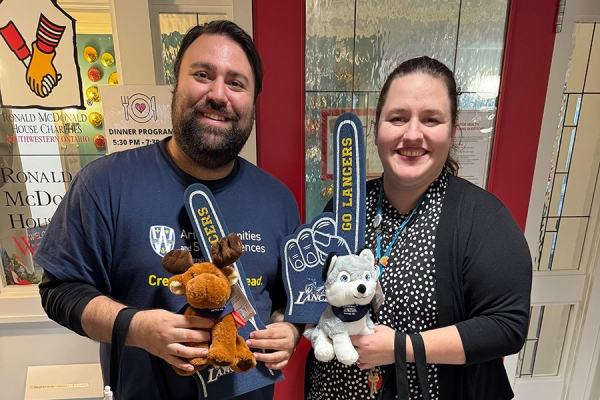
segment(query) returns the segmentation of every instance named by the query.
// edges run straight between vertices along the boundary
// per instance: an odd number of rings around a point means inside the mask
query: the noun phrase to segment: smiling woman
[[[385,301],[374,313],[377,323],[374,334],[353,337],[352,342],[359,356],[360,364],[345,366],[338,361],[320,362],[309,355],[307,381],[307,399],[370,399],[374,390],[381,399],[462,399],[486,399],[495,400],[512,398],[512,392],[502,362],[502,357],[517,352],[524,342],[527,329],[531,283],[531,258],[524,237],[508,211],[493,195],[456,176],[456,164],[450,156],[457,125],[457,93],[453,73],[442,63],[428,57],[419,57],[400,64],[388,77],[381,91],[375,115],[375,142],[384,171],[382,177],[367,183],[367,224],[365,246],[375,250],[377,263],[382,271],[380,279]],[[349,387],[346,382],[358,382]]]
[[[412,209],[423,192],[439,175],[445,163],[454,140],[456,129],[455,122],[451,118],[450,103],[448,93],[443,81],[423,73],[415,73],[395,79],[390,86],[389,93],[379,116],[375,133],[375,141],[384,170],[390,172],[384,175],[386,194],[391,195],[391,191],[398,191],[397,201],[393,205],[402,213],[406,213]]]
[[[425,56],[404,62],[392,72],[382,87],[376,110],[375,121],[375,141],[382,164],[388,173],[383,176],[386,183],[386,194],[395,199],[395,207],[401,212],[406,213],[415,206],[422,193],[437,177],[445,164],[454,175],[459,168],[449,153],[454,141],[458,118],[458,95],[453,74],[445,65],[438,61]],[[403,196],[392,196],[390,191],[400,191]]]

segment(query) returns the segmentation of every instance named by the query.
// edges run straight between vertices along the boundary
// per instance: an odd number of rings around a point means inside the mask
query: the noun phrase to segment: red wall
[[[523,231],[525,226],[537,153],[555,36],[554,28],[558,5],[558,0],[511,0],[497,117],[488,184],[488,190],[496,195],[509,209]]]
[[[304,217],[305,164],[304,143],[305,71],[304,65],[305,41],[305,2],[300,0],[253,0],[253,36],[264,64],[263,93],[258,97],[256,118],[257,130],[257,158],[259,166],[283,182],[294,193],[303,221]]]
[[[305,2],[298,0],[253,0],[253,37],[261,55],[265,71],[262,92],[258,99],[256,116],[258,164],[261,168],[278,178],[293,192],[299,207],[302,221],[304,221],[305,199],[304,115],[305,101],[305,69],[304,64],[305,44]],[[284,371],[285,380],[276,384],[275,400],[303,400],[304,363],[310,344],[304,337]]]

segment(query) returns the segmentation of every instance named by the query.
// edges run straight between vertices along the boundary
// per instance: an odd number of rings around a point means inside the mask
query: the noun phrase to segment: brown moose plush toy
[[[230,264],[234,263],[240,256],[242,252],[242,244],[236,233],[232,233],[212,245],[211,252],[212,262],[194,263],[190,251],[174,250],[165,255],[162,262],[163,268],[174,275],[169,280],[169,289],[175,294],[185,296],[189,304],[183,315],[197,315],[210,318],[215,322],[211,334],[212,338],[211,342],[199,343],[183,343],[189,346],[208,348],[208,357],[190,359],[186,360],[195,367],[195,372],[188,372],[175,367],[175,371],[181,376],[189,376],[209,365],[228,366],[235,372],[246,372],[252,369],[256,364],[256,360],[242,337],[238,334],[236,321],[233,315],[234,311],[230,301],[231,286],[236,284],[238,279],[238,272]]]

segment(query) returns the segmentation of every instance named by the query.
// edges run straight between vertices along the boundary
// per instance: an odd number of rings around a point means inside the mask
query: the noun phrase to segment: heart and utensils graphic
[[[156,107],[156,101],[155,96],[150,97],[142,93],[137,93],[130,96],[124,96],[120,99],[124,109],[125,120],[131,119],[139,123],[147,122],[152,119],[156,121],[158,117]]]

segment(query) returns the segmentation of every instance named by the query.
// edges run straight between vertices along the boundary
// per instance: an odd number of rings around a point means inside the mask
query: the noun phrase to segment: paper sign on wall
[[[169,86],[139,85],[120,85],[116,86],[106,85],[100,87],[103,102],[105,131],[107,138],[107,147],[108,153],[115,152],[155,143],[172,134],[171,115],[171,103],[172,95]]]
[[[491,146],[496,113],[495,111],[460,111],[459,116],[459,123],[460,129],[456,132],[455,142],[456,146],[454,154],[460,166],[458,175],[463,178],[468,180],[478,186],[485,189],[487,184],[488,171],[491,154]]]

